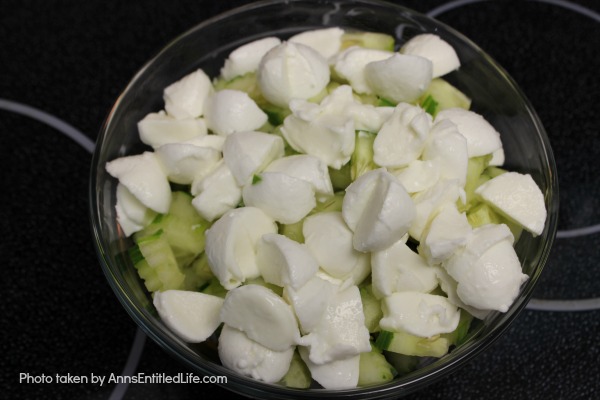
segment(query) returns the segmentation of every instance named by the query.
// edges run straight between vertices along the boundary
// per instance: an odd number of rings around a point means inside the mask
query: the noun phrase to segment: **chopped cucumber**
[[[378,332],[380,331],[379,322],[383,316],[383,312],[381,306],[381,302],[373,295],[372,288],[372,284],[368,284],[360,288],[360,293],[365,320],[365,324],[367,328],[370,333]]]
[[[475,228],[487,224],[506,224],[511,231],[516,242],[519,238],[523,230],[522,226],[500,214],[492,206],[482,202],[470,208],[467,212],[467,219],[471,226]]]
[[[494,178],[508,171],[504,169],[499,167],[493,166],[489,166],[484,170],[484,174],[488,175],[490,178]]]
[[[330,167],[328,168],[330,177],[334,190],[344,190],[352,183],[351,172],[351,162],[349,162],[339,169],[335,169]]]
[[[203,293],[225,298],[227,291],[220,283],[218,279],[215,277],[208,282],[199,289]]]
[[[404,332],[392,332],[382,330],[379,334],[375,343],[375,346],[382,350],[413,356],[428,357],[441,357],[447,353],[449,349],[450,343],[448,339],[439,335],[429,338],[420,337]]]
[[[292,358],[290,366],[286,374],[282,379],[282,383],[287,387],[295,388],[300,389],[306,389],[310,387],[312,380],[310,372],[308,368],[304,362],[301,358],[297,350],[296,349]]]
[[[424,111],[433,116],[435,116],[437,112],[437,109],[439,104],[431,95],[427,95],[423,100],[419,102],[420,106],[424,109]]]
[[[182,267],[189,265],[196,257],[204,251],[205,243],[205,231],[210,226],[209,222],[202,218],[191,204],[192,198],[188,193],[180,192],[173,192],[171,204],[168,214],[164,214],[158,215],[152,223],[140,231],[134,234],[134,239],[137,243],[145,237],[150,236],[160,230],[164,232],[173,253],[179,265]]]
[[[148,291],[153,292],[181,288],[185,279],[185,275],[181,272],[165,233],[161,229],[153,234],[142,238],[130,250],[130,256],[138,273],[143,280]]]
[[[476,197],[474,192],[480,183],[480,177],[485,169],[486,169],[493,155],[489,154],[482,156],[469,158],[467,172],[465,187],[466,200],[466,204],[458,204],[459,211],[463,212],[468,210],[479,202]]]
[[[358,46],[366,48],[389,51],[393,52],[395,49],[395,40],[393,36],[384,33],[368,32],[345,32],[342,36],[342,44],[341,48],[344,49],[353,46]]]
[[[377,347],[371,345],[371,352],[361,352],[359,362],[359,371],[358,386],[362,387],[389,382],[397,375],[397,372],[393,366],[387,361],[385,357]]]
[[[401,376],[405,375],[417,369],[420,362],[422,358],[415,356],[410,356],[402,354],[390,352],[386,352],[385,355],[386,358],[395,369],[400,377]]]
[[[373,160],[373,143],[376,137],[375,133],[363,131],[357,131],[356,134],[355,148],[350,160],[351,167],[351,171],[350,175],[352,180],[355,180],[363,174],[377,168],[377,166]]]
[[[206,254],[203,252],[200,256],[193,261],[188,267],[183,269],[183,271],[185,278],[183,285],[183,290],[199,291],[208,286],[211,280],[215,278],[210,268]]]
[[[471,105],[471,99],[466,96],[465,94],[442,78],[436,78],[431,81],[429,86],[417,102],[419,104],[425,109],[426,109],[423,104],[429,96],[436,103],[435,112],[431,114],[434,116],[440,111],[445,109],[458,107],[468,110]]]

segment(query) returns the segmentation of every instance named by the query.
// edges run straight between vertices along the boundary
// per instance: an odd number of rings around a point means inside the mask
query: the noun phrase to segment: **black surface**
[[[87,151],[45,124],[12,112],[0,110],[0,183],[0,251],[3,275],[0,381],[0,399],[108,399],[114,385],[80,384],[19,384],[20,373],[81,376],[121,374],[137,329],[105,281],[93,248],[88,219],[87,183],[91,158]],[[65,1],[3,0],[0,15],[0,98],[34,106],[71,124],[94,140],[110,107],[136,70],[173,38],[208,17],[244,2],[186,0],[168,1]],[[502,64],[521,86],[539,114],[551,139],[559,170],[561,192],[560,229],[573,229],[600,223],[600,176],[597,165],[600,152],[597,73],[600,69],[598,21],[547,2],[529,1],[476,2],[439,15],[439,19],[471,38]],[[407,398],[412,399],[600,399],[599,345],[600,311],[568,313],[525,311],[497,343],[455,374]],[[539,298],[575,299],[600,296],[600,233],[573,239],[558,239],[535,296]],[[129,386],[125,399],[212,398],[230,393],[215,385],[167,384]],[[188,371],[148,339],[137,371],[172,375]],[[401,2],[424,13],[448,2],[429,0]],[[598,11],[597,2],[591,0],[571,2]]]

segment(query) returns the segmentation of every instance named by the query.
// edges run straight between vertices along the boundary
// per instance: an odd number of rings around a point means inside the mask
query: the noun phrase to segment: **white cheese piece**
[[[394,54],[391,52],[365,48],[357,46],[352,46],[342,51],[332,59],[333,69],[338,76],[346,80],[357,93],[362,94],[373,94],[371,87],[367,84],[365,73],[365,66],[371,62],[384,60],[389,58]]]
[[[385,249],[371,253],[372,281],[372,287],[374,296],[379,299],[389,296],[396,292],[413,291],[428,293],[437,287],[438,283],[434,268],[429,267],[425,259],[413,251],[402,240]]]
[[[319,267],[315,259],[304,244],[299,243],[279,234],[265,234],[259,241],[257,247],[257,264],[260,272],[265,281],[281,287],[288,286],[297,289],[305,284],[315,275]]]
[[[409,195],[399,181],[392,174],[381,168],[364,173],[346,189],[346,194],[343,201],[342,212],[344,220],[350,229],[354,232],[353,243],[354,248],[359,251],[375,251],[384,249],[402,238],[407,232],[412,223],[415,216],[415,207]]]
[[[366,81],[372,92],[385,99],[396,103],[403,102],[412,102],[418,99],[425,91],[429,85],[432,79],[432,64],[430,60],[419,56],[405,55],[398,53],[394,53],[394,55],[384,60],[371,62],[365,66],[364,71]]]
[[[228,57],[225,61],[224,65],[220,72],[223,79],[228,81],[236,77],[257,71],[259,65],[262,58],[267,52],[281,43],[280,39],[276,37],[265,37],[240,46],[230,53]]]
[[[309,251],[313,254],[321,268],[330,275],[336,278],[344,279],[348,277],[357,269],[362,270],[369,269],[370,260],[368,254],[359,252],[352,247],[353,233],[348,227],[344,221],[341,212],[322,212],[310,216],[305,219],[303,225],[303,233],[305,240],[305,244]]]
[[[348,104],[346,108],[347,112],[354,120],[356,130],[371,132],[379,132],[384,123],[391,117],[394,111],[394,107],[377,107],[367,104],[362,104],[358,102]]]
[[[474,317],[481,320],[485,319],[487,315],[492,311],[488,310],[481,310],[466,304],[461,300],[457,293],[457,287],[458,285],[455,279],[450,276],[444,268],[440,267],[432,267],[436,271],[436,275],[438,279],[439,285],[442,290],[447,295],[449,302],[466,311]]]
[[[443,264],[446,270],[457,282],[457,294],[464,303],[481,310],[494,310],[506,312],[517,296],[521,285],[529,278],[522,271],[520,262],[512,244],[513,238],[508,228],[504,225],[490,224],[474,229],[472,234],[463,250],[456,253]]]
[[[320,104],[299,100],[290,101],[290,108],[293,113],[285,118],[281,133],[292,148],[299,152],[315,156],[332,168],[339,169],[351,159],[355,145],[355,126],[353,117],[347,114],[347,106],[354,103],[350,89],[346,84],[337,88],[328,96],[323,99]]]
[[[400,49],[400,53],[411,55],[420,56],[429,59],[432,63],[432,77],[434,78],[442,76],[459,68],[460,66],[460,61],[456,52],[452,46],[437,35],[433,34],[419,34],[406,42]]]
[[[292,307],[300,325],[301,332],[305,334],[314,330],[321,320],[325,312],[333,297],[338,290],[338,285],[318,276],[314,276],[302,286],[296,289],[290,286],[285,286],[283,294],[284,297]]]
[[[211,226],[206,232],[206,252],[211,270],[225,289],[230,290],[238,286],[247,279],[257,278],[261,275],[256,262],[256,246],[262,235],[269,233],[277,233],[277,226],[274,221],[259,209],[252,207],[244,207],[231,210],[226,213]]]
[[[294,352],[294,347],[281,351],[274,351],[248,338],[245,333],[237,329],[231,327],[225,324],[222,329],[219,339],[218,352],[220,361],[225,367],[245,376],[268,383],[277,383],[283,378],[289,369]]]
[[[430,138],[423,149],[422,160],[435,160],[438,164],[440,168],[440,179],[454,179],[458,180],[459,186],[464,187],[466,181],[469,155],[468,152],[467,142],[464,136],[460,134],[456,126],[450,120],[443,120],[433,124],[429,134]]]
[[[503,148],[499,148],[492,153],[492,158],[489,162],[488,166],[501,166],[504,164],[505,160],[505,155],[504,150]]]
[[[132,234],[142,229],[146,226],[150,224],[156,215],[156,213],[145,206],[122,184],[118,182],[116,193],[116,204],[117,220],[124,234],[128,237]]]
[[[440,178],[441,173],[439,163],[435,160],[426,160],[426,161],[417,159],[412,161],[404,168],[389,170],[393,175],[397,177],[408,193],[412,194],[426,190],[432,187]]]
[[[259,88],[267,101],[282,108],[287,108],[290,99],[308,99],[320,93],[330,81],[330,71],[327,61],[315,50],[300,43],[285,42],[268,51],[263,57],[259,65],[257,76]]]
[[[306,181],[278,172],[264,172],[257,177],[256,181],[246,185],[242,190],[242,197],[245,205],[259,208],[276,221],[283,224],[292,224],[297,222],[304,218],[316,205],[315,192],[312,185]]]
[[[460,248],[465,245],[471,233],[472,229],[468,221],[465,213],[460,213],[455,204],[447,204],[440,209],[435,214],[422,234],[419,249],[420,254],[422,254],[430,265],[439,264],[448,258]]]
[[[191,144],[196,146],[203,147],[209,147],[214,149],[218,151],[222,151],[226,137],[212,134],[207,134],[207,135],[195,137],[184,142],[183,143]]]
[[[158,291],[154,293],[153,303],[162,321],[175,333],[183,340],[190,343],[198,343],[203,342],[214,333],[220,324],[220,311],[224,302],[223,298],[198,292],[178,290],[168,290],[162,292]]]
[[[166,87],[163,93],[163,97],[165,104],[165,109],[167,113],[177,119],[197,118],[203,115],[205,101],[214,90],[210,79],[202,69],[198,69]]]
[[[543,231],[547,214],[544,201],[544,196],[535,182],[529,174],[523,174],[515,172],[506,172],[486,182],[476,189],[475,193],[479,195],[485,202],[491,205],[502,214],[518,224],[535,236],[540,235]]]
[[[340,290],[331,298],[319,323],[306,335],[301,337],[298,344],[309,347],[309,359],[316,364],[323,364],[357,355],[361,353],[370,351],[369,333],[365,325],[363,308],[359,290],[357,286],[353,285],[347,288]]]
[[[309,358],[307,349],[299,346],[298,350],[301,357],[306,364],[311,374],[311,377],[325,389],[333,389],[338,390],[355,388],[358,384],[360,356],[358,355],[349,357],[341,360],[337,360],[324,364],[314,364]]]
[[[242,199],[242,189],[237,183],[231,172],[222,159],[216,165],[214,169],[205,176],[199,177],[192,182],[191,192],[194,197],[192,204],[201,216],[208,221],[213,221],[220,217],[228,211],[238,206]]]
[[[282,138],[276,135],[259,132],[248,131],[234,133],[228,136],[223,147],[223,158],[225,162],[230,169],[238,184],[241,186],[248,184],[252,179],[253,175],[260,172],[274,160],[284,156],[284,144]]]
[[[288,41],[295,43],[299,43],[310,47],[317,51],[320,55],[326,59],[328,59],[336,54],[340,50],[342,42],[342,36],[344,32],[340,27],[333,27],[331,28],[315,29],[302,32],[291,37]]]
[[[123,157],[111,161],[106,164],[106,169],[109,174],[115,178],[129,190],[133,196],[137,198],[143,205],[159,213],[167,213],[169,209],[171,200],[171,189],[167,178],[162,166],[153,152],[145,152],[141,154]]]
[[[415,207],[415,216],[409,229],[409,233],[411,237],[420,242],[423,231],[437,210],[446,204],[455,204],[461,195],[461,191],[464,192],[460,187],[457,180],[440,180],[432,187],[424,191],[416,193],[412,197]]]
[[[380,327],[385,330],[392,331],[403,331],[416,336],[427,338],[440,334],[454,331],[458,325],[461,311],[446,298],[442,296],[423,293],[414,292],[402,292],[394,293],[382,300],[382,308],[384,317],[380,320]]]
[[[137,124],[140,140],[155,149],[164,144],[171,143],[177,143],[186,141],[197,137],[201,137],[207,135],[207,129],[205,121],[201,118],[197,118],[175,119],[162,111],[158,113],[149,113],[141,120]]]
[[[491,124],[480,115],[474,112],[460,108],[451,108],[439,111],[434,119],[436,123],[443,120],[448,120],[455,124],[459,132],[466,138],[467,144],[467,149],[469,158],[493,153],[502,147],[500,135]]]
[[[260,109],[252,98],[245,92],[237,90],[225,89],[216,92],[208,97],[204,109],[204,117],[207,127],[213,132],[218,135],[226,136],[236,132],[253,131],[260,128],[266,123],[268,119],[267,115]]]
[[[220,314],[222,322],[245,333],[249,338],[273,351],[284,351],[294,347],[300,336],[296,319],[291,307],[279,296],[269,289],[261,285],[247,284],[230,290],[226,295]]]
[[[431,116],[418,106],[414,106],[406,103],[401,103],[396,106],[392,115],[382,126],[373,143],[374,160],[376,164],[386,167],[397,168],[403,167],[408,165],[413,161],[419,158],[426,144],[429,134],[431,128],[432,120]]]
[[[203,177],[215,168],[216,164],[221,160],[221,154],[219,151],[209,147],[201,147],[185,143],[168,143],[156,149],[155,154],[162,164],[168,179],[172,182],[186,185],[191,183],[198,177]]]
[[[333,195],[333,189],[327,165],[318,158],[307,154],[298,154],[279,158],[271,162],[264,170],[266,172],[280,172],[285,174],[305,181],[311,184],[315,191],[318,200],[323,200]]]

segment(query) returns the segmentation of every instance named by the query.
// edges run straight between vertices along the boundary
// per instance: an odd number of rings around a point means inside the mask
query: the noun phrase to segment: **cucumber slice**
[[[345,49],[352,46],[358,46],[366,48],[389,51],[393,52],[395,48],[395,40],[393,36],[382,33],[372,32],[345,32],[342,36],[342,43],[341,48]]]
[[[139,275],[144,281],[146,287],[149,292],[161,291],[173,289],[181,289],[186,276],[181,272],[165,234],[161,229],[155,233],[139,240],[129,251],[130,256]]]
[[[185,278],[183,285],[183,290],[197,291],[201,291],[209,285],[212,279],[216,279],[213,274],[208,263],[208,259],[205,252],[203,253],[193,261],[188,267],[183,269],[183,271]]]
[[[397,375],[397,371],[395,369],[386,359],[379,349],[372,345],[370,352],[360,353],[358,386],[362,387],[389,382]]]
[[[487,167],[493,155],[489,154],[482,156],[469,158],[467,170],[467,174],[465,186],[466,202],[464,205],[459,200],[458,209],[462,212],[467,211],[479,202],[479,201],[476,197],[474,192],[481,182],[479,179],[483,172]]]
[[[450,108],[461,108],[469,110],[471,105],[471,99],[465,95],[465,94],[442,78],[436,78],[431,81],[429,86],[416,103],[420,104],[425,109],[423,105],[429,96],[436,103],[435,112],[431,114],[435,116],[439,111]]]
[[[328,169],[333,188],[335,190],[344,190],[352,183],[351,172],[351,162],[349,162],[339,169],[335,169],[330,167]]]
[[[405,375],[417,369],[422,358],[415,356],[409,356],[402,354],[390,352],[386,352],[385,355],[386,358],[395,369],[400,376]]]
[[[297,350],[296,349],[292,358],[290,366],[286,374],[282,379],[281,383],[288,387],[302,389],[308,389],[312,382],[311,374],[308,368],[304,362],[301,358]]]
[[[420,337],[404,332],[392,332],[381,330],[374,345],[379,349],[411,356],[430,357],[441,357],[448,353],[450,343],[448,339],[439,335],[429,338]]]
[[[351,168],[350,178],[354,181],[363,174],[377,168],[377,166],[373,160],[373,143],[376,137],[375,133],[363,131],[357,131],[356,134],[355,148],[350,160]]]
[[[152,235],[160,230],[164,232],[173,253],[179,265],[182,267],[189,265],[196,257],[204,251],[205,243],[205,232],[211,224],[201,217],[192,205],[192,196],[187,193],[179,191],[172,193],[172,201],[168,214],[159,215],[152,223],[140,231],[134,234],[134,239],[137,243],[145,237]]]
[[[383,316],[383,312],[381,306],[381,302],[373,295],[372,288],[372,284],[369,284],[360,288],[360,293],[365,320],[365,324],[367,328],[370,333],[378,332],[380,331],[379,322]]]
[[[518,240],[523,230],[523,227],[516,223],[506,218],[497,212],[488,204],[482,202],[470,208],[466,213],[468,222],[473,228],[488,224],[506,224],[513,235],[515,242]]]

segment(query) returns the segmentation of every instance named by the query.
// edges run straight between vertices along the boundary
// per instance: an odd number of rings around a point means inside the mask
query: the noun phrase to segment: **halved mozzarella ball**
[[[146,226],[150,224],[156,215],[156,213],[144,205],[122,184],[118,182],[117,186],[116,197],[116,204],[117,220],[126,237],[142,229]]]
[[[367,84],[375,94],[394,103],[415,101],[423,94],[429,85],[432,79],[432,65],[431,61],[423,57],[394,53],[394,55],[384,60],[371,62],[365,66],[364,72]]]
[[[310,47],[299,43],[284,42],[268,51],[263,57],[259,65],[257,77],[260,90],[267,101],[282,108],[287,108],[291,99],[308,99],[320,93],[329,82],[330,74],[329,67],[326,60],[317,51]]]
[[[243,199],[245,205],[259,208],[276,221],[285,224],[290,224],[298,222],[306,216],[316,205],[316,200],[313,186],[305,180],[299,179],[280,172],[264,172],[258,175],[256,181],[243,187],[242,193]]]
[[[164,323],[183,340],[190,343],[199,343],[204,341],[213,334],[221,323],[220,316],[220,311],[224,301],[221,297],[198,292],[178,290],[168,290],[162,292],[158,291],[154,293],[153,303],[159,315]]]
[[[429,267],[426,261],[418,254],[413,251],[402,241],[398,241],[391,246],[383,250],[378,251],[371,253],[372,282],[373,294],[379,299],[389,296],[396,292],[413,291],[427,293],[436,288],[438,284],[436,275],[434,269]]]
[[[225,89],[217,92],[211,95],[207,98],[204,110],[204,116],[207,126],[210,130],[218,135],[226,136],[236,132],[253,131],[258,129],[264,125],[268,119],[267,115],[260,109],[252,98],[245,92],[237,90]]]
[[[281,43],[280,39],[276,37],[267,37],[265,38],[259,39],[243,45],[231,52],[225,62],[223,67],[220,72],[223,79],[228,80],[253,72],[257,71],[259,65],[262,58],[267,52]]]
[[[327,165],[317,157],[305,154],[298,154],[285,157],[279,158],[271,162],[264,170],[266,172],[280,172],[293,177],[306,181],[312,185],[319,200],[327,198],[333,195],[333,189]]]
[[[202,69],[198,69],[166,87],[163,93],[163,97],[165,104],[165,109],[167,113],[177,119],[197,118],[203,115],[204,107],[207,98],[214,91],[211,80]]]
[[[224,288],[229,290],[235,288],[247,279],[257,278],[261,275],[256,262],[256,247],[259,240],[264,234],[277,232],[277,226],[274,221],[259,209],[252,207],[244,207],[231,210],[226,213],[213,224],[206,232],[206,252],[211,270]]]
[[[460,61],[456,52],[452,46],[437,35],[433,34],[420,34],[407,41],[400,49],[400,53],[410,55],[420,56],[429,59],[432,63],[432,77],[434,78],[442,76],[460,67]]]
[[[407,232],[415,216],[415,207],[410,197],[400,182],[392,174],[381,168],[363,174],[347,188],[343,203],[342,214],[345,222],[354,233],[353,240],[353,245],[356,250],[364,252],[381,250],[400,240]]]
[[[380,322],[381,329],[392,331],[402,331],[417,336],[427,338],[440,334],[454,331],[458,325],[460,315],[460,311],[456,306],[449,302],[447,298],[442,296],[411,291],[405,292],[398,292],[384,298],[382,302],[382,308],[384,316]]]
[[[282,138],[276,135],[260,132],[249,131],[234,133],[228,136],[223,147],[223,158],[225,162],[230,169],[238,184],[241,186],[245,185],[251,181],[253,175],[259,173],[274,160],[284,156],[284,144]]]
[[[331,28],[315,29],[302,32],[291,37],[289,41],[293,43],[299,43],[310,47],[317,51],[322,56],[326,59],[328,59],[336,54],[340,50],[342,42],[342,35],[344,34],[344,30],[338,27],[333,27]]]
[[[249,338],[244,332],[225,324],[222,329],[219,338],[218,352],[220,360],[224,366],[240,374],[268,383],[277,383],[283,378],[289,369],[294,352],[294,347],[281,351],[274,351]]]
[[[381,166],[395,168],[405,167],[415,160],[419,158],[426,144],[431,127],[432,120],[431,116],[418,106],[414,106],[407,103],[400,103],[395,108],[390,118],[384,122],[373,144],[373,158],[376,163]]]
[[[355,92],[362,94],[373,94],[372,88],[368,85],[365,73],[365,69],[366,65],[372,62],[388,59],[394,53],[386,51],[366,48],[357,46],[353,46],[344,50],[332,59],[333,68],[337,75],[348,82]]]
[[[137,126],[141,141],[155,149],[164,144],[183,142],[197,137],[201,137],[207,135],[207,128],[204,119],[200,118],[177,119],[162,112],[156,113],[149,113],[143,119],[138,122]]]
[[[326,309],[338,289],[338,285],[331,282],[318,276],[314,276],[299,288],[294,288],[290,286],[284,287],[284,297],[292,307],[299,323],[302,333],[307,333],[313,331],[322,319]]]
[[[322,212],[310,216],[306,218],[303,224],[303,235],[305,239],[305,244],[309,251],[313,254],[317,261],[319,266],[326,272],[333,277],[343,279],[348,277],[357,269],[362,270],[369,267],[369,255],[355,250],[353,246],[353,233],[348,227],[344,221],[341,212]]]
[[[467,144],[468,158],[480,156],[492,153],[502,148],[500,135],[491,124],[480,115],[474,112],[460,108],[450,108],[441,111],[436,114],[435,121],[436,123],[443,120],[448,120],[455,124],[459,132],[466,138]]]
[[[257,264],[260,272],[265,281],[282,287],[287,286],[297,289],[302,286],[315,275],[319,267],[315,259],[304,244],[299,243],[279,234],[264,234],[258,243],[257,248]]]
[[[230,170],[222,159],[216,165],[209,173],[204,176],[197,177],[192,183],[191,192],[194,197],[192,204],[201,216],[208,221],[213,221],[220,217],[228,211],[237,207],[240,203],[242,199],[242,189],[237,183]]]
[[[454,254],[459,249],[465,245],[471,233],[472,229],[465,214],[459,212],[454,204],[447,204],[440,209],[431,220],[422,235],[419,247],[419,251],[427,260],[430,265],[439,264]]]
[[[261,285],[249,284],[241,286],[229,291],[226,296],[220,313],[222,322],[245,333],[251,339],[273,351],[284,351],[294,347],[299,339],[299,332],[297,322],[291,307],[279,296],[269,289]]]
[[[390,171],[393,175],[397,177],[409,194],[420,192],[430,188],[439,180],[441,173],[439,163],[435,160],[421,160],[417,159],[409,163],[406,167],[398,169],[394,169]]]
[[[464,136],[460,134],[456,126],[448,120],[444,120],[434,123],[430,132],[430,137],[423,150],[422,157],[424,161],[431,160],[437,162],[440,168],[440,179],[454,179],[458,180],[459,186],[464,187],[466,182],[468,162],[469,157],[468,152],[467,142]]]
[[[482,199],[511,220],[515,222],[534,235],[540,235],[543,231],[547,214],[544,201],[544,197],[540,189],[529,174],[523,174],[515,172],[507,172],[491,179],[476,189],[475,193],[479,195]]]
[[[185,143],[170,143],[161,146],[156,149],[155,153],[161,163],[169,181],[181,184],[190,184],[198,177],[204,176],[214,169],[219,160],[221,160],[221,154],[219,151],[209,147],[201,147]]]
[[[354,388],[358,385],[360,357],[361,356],[357,355],[323,364],[317,364],[311,361],[308,355],[308,350],[303,347],[298,347],[299,353],[302,359],[306,364],[311,374],[311,377],[325,389],[349,389]]]
[[[106,169],[109,174],[114,177],[129,190],[131,194],[139,200],[145,206],[159,213],[163,214],[168,212],[171,200],[171,189],[166,175],[162,166],[153,152],[145,152],[141,154],[123,157],[111,161],[106,164]]]
[[[353,285],[347,288],[338,290],[330,300],[320,321],[307,335],[301,337],[298,344],[309,347],[309,359],[316,364],[322,364],[351,357],[370,350],[369,333],[365,325],[364,314],[359,290],[357,286]]]

